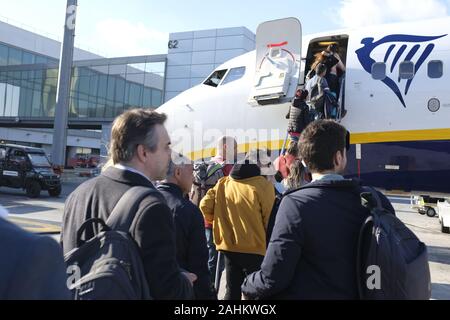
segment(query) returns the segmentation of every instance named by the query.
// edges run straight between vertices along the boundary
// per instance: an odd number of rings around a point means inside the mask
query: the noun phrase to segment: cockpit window
[[[245,75],[246,68],[244,67],[237,67],[239,68],[234,68],[230,69],[230,70],[223,81],[222,84],[223,85],[227,84],[240,79]]]
[[[214,71],[212,75],[203,83],[206,85],[210,85],[208,86],[216,87],[218,86],[225,75],[227,71],[226,69],[224,70],[218,70]]]

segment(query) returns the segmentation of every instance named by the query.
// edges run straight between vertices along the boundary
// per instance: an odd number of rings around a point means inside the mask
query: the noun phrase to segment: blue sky
[[[286,0],[282,1],[252,0],[218,0],[208,1],[192,0],[188,1],[160,0],[78,0],[78,16],[76,30],[76,45],[109,57],[118,56],[163,53],[167,52],[168,33],[175,32],[241,26],[245,26],[254,32],[258,24],[264,21],[291,16],[299,18],[302,23],[304,34],[312,33],[346,27],[355,27],[373,24],[446,16],[450,14],[450,0],[423,0],[419,2],[415,0]],[[42,34],[50,34],[53,38],[62,37],[66,0],[0,0],[0,20],[4,21],[8,19],[13,24],[21,24]]]

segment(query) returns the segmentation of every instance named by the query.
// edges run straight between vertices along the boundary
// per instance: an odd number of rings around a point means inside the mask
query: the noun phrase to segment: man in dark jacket
[[[38,236],[25,231],[7,221],[0,216],[0,300],[66,300],[70,299],[70,295],[67,285],[67,280],[66,267],[63,258],[62,251],[57,242],[48,237]]]
[[[166,119],[165,115],[148,110],[138,109],[125,112],[115,120],[112,128],[110,152],[114,166],[107,169],[98,177],[84,183],[73,192],[66,201],[64,213],[61,238],[64,252],[67,253],[76,247],[76,232],[87,219],[94,218],[101,218],[106,221],[115,206],[127,190],[134,186],[154,187],[151,181],[161,180],[165,178],[167,168],[171,155],[170,140],[167,132],[163,125]],[[151,295],[155,299],[193,299],[192,283],[197,277],[193,274],[182,272],[176,260],[175,231],[171,212],[164,198],[158,191],[144,198],[140,204],[130,231],[140,250]],[[95,231],[91,228],[84,234],[84,240],[94,237]]]
[[[356,276],[356,253],[359,230],[369,213],[361,206],[360,185],[358,181],[344,179],[342,175],[345,170],[347,160],[346,153],[349,138],[345,128],[332,120],[318,120],[307,127],[300,138],[300,155],[312,173],[313,183],[285,196],[281,202],[272,236],[261,270],[247,277],[242,287],[244,295],[250,299],[358,299]],[[385,208],[394,214],[394,209],[385,196],[381,195]]]
[[[194,291],[196,299],[203,300],[212,300],[217,298],[210,281],[210,273],[208,267],[208,253],[203,216],[200,210],[189,200],[188,195],[192,187],[193,181],[193,165],[189,163],[189,160],[183,157],[178,157],[180,162],[170,162],[166,180],[158,186],[158,190],[162,193],[166,200],[168,205],[172,212],[174,219],[176,234],[177,260],[181,268],[187,270],[196,274],[198,278],[194,284]]]

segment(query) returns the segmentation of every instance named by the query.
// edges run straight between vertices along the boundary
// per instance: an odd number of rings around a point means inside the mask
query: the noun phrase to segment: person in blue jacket
[[[0,300],[69,300],[71,296],[67,286],[67,280],[66,267],[63,258],[62,250],[58,243],[50,237],[34,235],[5,220],[7,214],[6,210],[0,206]]]
[[[343,126],[331,120],[319,120],[310,124],[301,135],[299,143],[300,155],[312,174],[313,181],[300,189],[284,196],[279,209],[270,242],[260,270],[247,276],[242,286],[242,292],[247,299],[284,299],[288,300],[327,299],[339,300],[346,299],[358,299],[356,268],[356,251],[360,228],[369,213],[361,204],[359,180],[347,180],[343,176],[346,167],[349,144],[349,134]],[[380,194],[384,207],[395,215],[394,210],[388,199]]]

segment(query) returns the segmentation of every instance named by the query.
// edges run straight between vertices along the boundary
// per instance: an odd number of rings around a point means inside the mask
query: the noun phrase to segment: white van
[[[439,201],[437,205],[439,220],[441,224],[441,231],[444,233],[450,233],[450,199],[446,199],[445,201]]]

